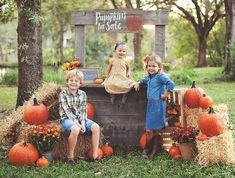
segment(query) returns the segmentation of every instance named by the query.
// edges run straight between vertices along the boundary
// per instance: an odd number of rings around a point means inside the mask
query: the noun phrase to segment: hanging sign
[[[142,14],[143,14],[141,10],[96,10],[95,13],[95,22],[96,30],[97,32],[106,33],[116,33],[125,32],[138,33],[142,28]]]

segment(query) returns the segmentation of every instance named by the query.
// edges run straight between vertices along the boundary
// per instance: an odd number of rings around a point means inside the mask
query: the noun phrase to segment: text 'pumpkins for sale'
[[[23,117],[24,119],[28,124],[37,125],[41,124],[47,121],[48,119],[48,111],[47,107],[43,104],[38,104],[37,100],[38,99],[34,98],[34,104],[30,106],[27,106],[24,111]]]
[[[201,88],[197,88],[195,84],[195,81],[193,81],[192,86],[191,88],[187,89],[185,93],[184,94],[184,101],[186,105],[190,108],[198,108],[199,106],[200,99],[202,96],[204,92]]]
[[[38,160],[39,156],[37,149],[34,146],[34,145],[27,143],[23,142],[25,143],[18,143],[13,146],[10,150],[8,156],[9,162],[13,165],[30,165],[34,163]]]
[[[199,117],[198,122],[198,126],[202,133],[209,137],[220,135],[223,131],[224,129],[224,125],[222,121],[217,118],[217,116],[214,111],[213,108],[210,108],[208,113],[203,114]]]

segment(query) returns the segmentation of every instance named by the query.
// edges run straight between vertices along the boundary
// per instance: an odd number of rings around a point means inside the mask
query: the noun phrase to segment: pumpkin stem
[[[35,106],[39,105],[37,99],[35,97],[33,100],[33,105]]]
[[[215,113],[213,108],[211,107],[210,107],[208,112],[209,114],[214,113]]]
[[[192,88],[196,88],[196,81],[193,81],[191,89]]]
[[[203,93],[203,97],[206,97],[206,95],[207,94]]]

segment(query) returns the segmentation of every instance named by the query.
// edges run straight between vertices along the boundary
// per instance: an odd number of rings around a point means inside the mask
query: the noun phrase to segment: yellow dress
[[[126,76],[127,70],[127,65],[130,69],[130,62],[126,59],[125,58],[123,59],[113,58],[109,60],[109,63],[113,65],[112,66],[109,76],[108,75],[104,82],[105,89],[108,93],[113,94],[119,94],[128,93],[131,89],[135,83],[135,81],[131,79]]]

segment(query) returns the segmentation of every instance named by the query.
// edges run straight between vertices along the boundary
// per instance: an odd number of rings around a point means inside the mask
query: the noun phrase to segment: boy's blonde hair
[[[163,70],[163,67],[160,56],[156,55],[154,56],[146,56],[144,59],[145,65],[145,69],[147,69],[148,63],[150,61],[155,61],[153,62],[157,63],[158,67],[160,68],[159,72]]]
[[[80,81],[80,83],[82,83],[84,78],[84,76],[82,72],[80,70],[76,69],[71,69],[73,70],[68,71],[66,76],[66,80],[67,82],[69,78],[74,77],[78,77]]]

